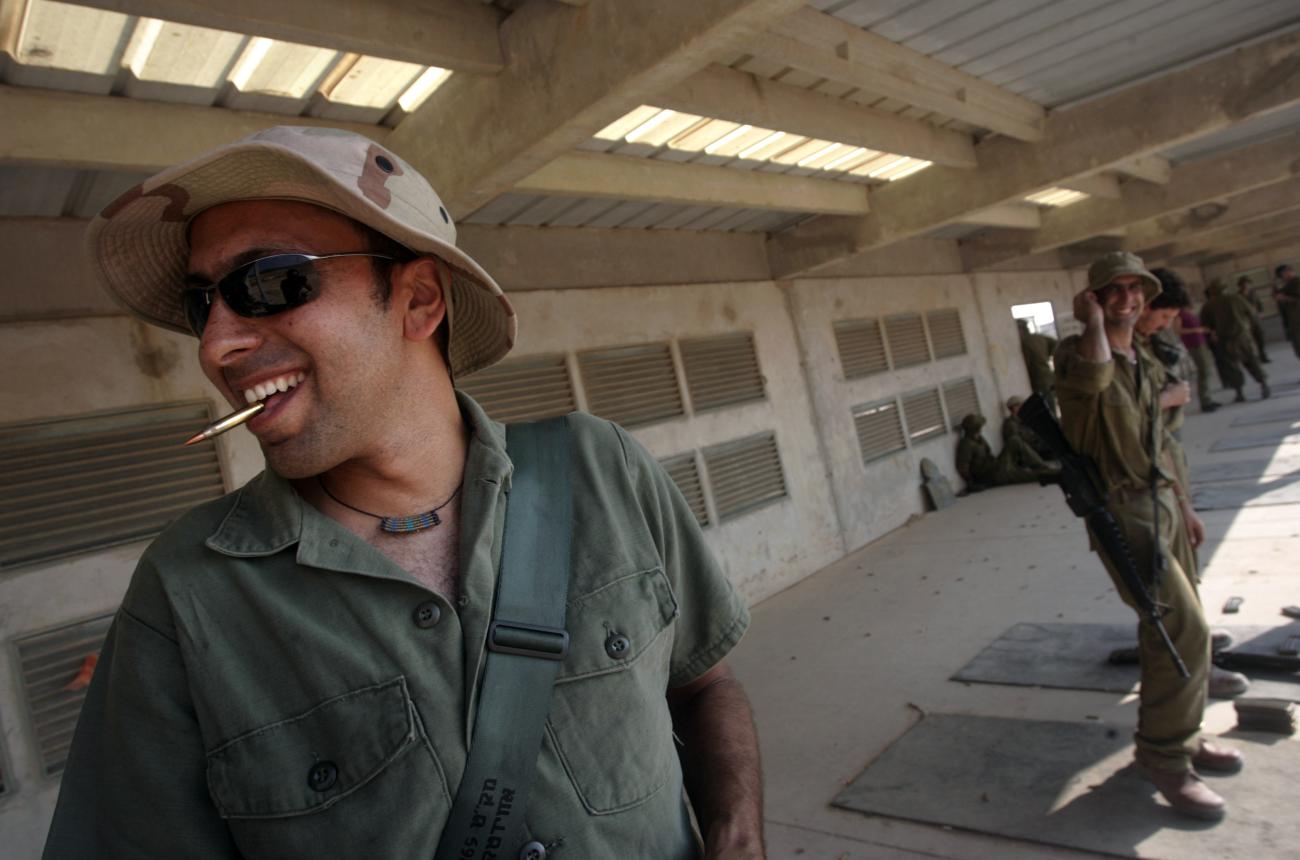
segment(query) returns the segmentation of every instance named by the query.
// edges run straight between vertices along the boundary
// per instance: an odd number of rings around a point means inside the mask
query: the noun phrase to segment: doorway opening
[[[1026,320],[1030,333],[1040,333],[1056,339],[1060,337],[1051,302],[1037,302],[1015,305],[1011,309],[1013,318]]]

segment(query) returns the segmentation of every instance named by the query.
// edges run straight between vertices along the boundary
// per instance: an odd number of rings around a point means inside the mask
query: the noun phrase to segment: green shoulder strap
[[[554,681],[570,640],[564,627],[570,563],[571,502],[570,447],[567,419],[561,418],[507,427],[507,450],[514,466],[507,506],[503,549],[482,685],[468,762],[434,860],[487,860],[491,858],[538,860],[546,855],[541,843],[526,842],[524,815],[549,710]]]

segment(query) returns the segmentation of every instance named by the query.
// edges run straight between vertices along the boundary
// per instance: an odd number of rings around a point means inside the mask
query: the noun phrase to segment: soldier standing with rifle
[[[1105,544],[1090,522],[1090,536],[1123,600],[1139,612],[1141,683],[1135,757],[1140,771],[1181,814],[1214,821],[1225,814],[1224,800],[1201,781],[1195,770],[1236,771],[1243,763],[1239,752],[1216,746],[1199,737],[1210,665],[1210,635],[1194,579],[1171,551],[1177,530],[1185,526],[1194,547],[1204,541],[1204,526],[1194,512],[1168,453],[1162,411],[1188,402],[1190,388],[1184,383],[1169,385],[1163,367],[1133,335],[1145,303],[1160,292],[1160,282],[1135,255],[1117,251],[1099,258],[1088,271],[1088,287],[1074,298],[1074,315],[1085,327],[1083,334],[1063,340],[1055,355],[1056,387],[1063,433],[1075,452],[1091,458],[1102,490],[1147,592],[1162,609],[1166,640],[1143,593],[1137,593],[1113,558],[1101,551]],[[1186,678],[1167,650],[1170,640],[1185,664]]]

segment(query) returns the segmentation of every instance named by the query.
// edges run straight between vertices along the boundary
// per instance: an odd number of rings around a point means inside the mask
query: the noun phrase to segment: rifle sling
[[[476,718],[466,767],[434,860],[480,860],[485,857],[545,856],[545,848],[528,840],[524,818],[556,677],[570,640],[564,625],[570,566],[571,513],[570,448],[567,419],[562,417],[547,421],[507,426],[507,447],[514,469],[507,505],[504,541]]]

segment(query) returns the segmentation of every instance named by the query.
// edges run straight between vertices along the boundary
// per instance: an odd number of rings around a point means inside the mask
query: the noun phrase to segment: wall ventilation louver
[[[224,484],[215,447],[211,442],[185,448],[181,443],[212,420],[208,403],[175,404],[26,423],[0,427],[0,570],[151,537],[177,516],[198,503],[224,494]]]
[[[859,445],[864,464],[906,449],[906,438],[896,400],[891,399],[858,406],[853,409],[853,417]]]
[[[946,382],[942,388],[942,395],[946,407],[950,425],[954,430],[959,428],[962,420],[967,414],[981,414],[976,386],[972,377]]]
[[[536,420],[568,414],[577,408],[566,359],[562,353],[505,360],[458,381],[457,386],[476,400],[493,419],[505,423]]]
[[[920,314],[910,313],[890,316],[885,318],[885,332],[894,369],[924,364],[931,360],[922,318]]]
[[[938,388],[930,388],[903,395],[902,400],[903,415],[907,426],[909,440],[914,444],[946,434],[943,410]]]
[[[692,405],[696,412],[764,399],[764,380],[759,365],[752,333],[744,332],[713,337],[680,341],[680,349]]]
[[[21,681],[39,758],[44,773],[51,776],[60,773],[65,765],[72,736],[85,697],[86,685],[113,619],[110,613],[37,634],[15,639]]]
[[[840,320],[832,325],[845,379],[854,379],[889,370],[888,360],[879,321],[875,319]]]
[[[629,428],[683,415],[684,409],[670,348],[666,342],[579,353],[578,361],[590,412]]]
[[[968,350],[958,310],[949,308],[926,312],[926,319],[936,359],[966,354]]]
[[[659,460],[660,463],[684,497],[701,527],[709,525],[709,518],[695,453],[693,451]]]
[[[725,522],[749,511],[786,497],[787,493],[775,433],[767,432],[761,434],[707,448],[703,451],[708,478],[712,489],[719,520]]]

